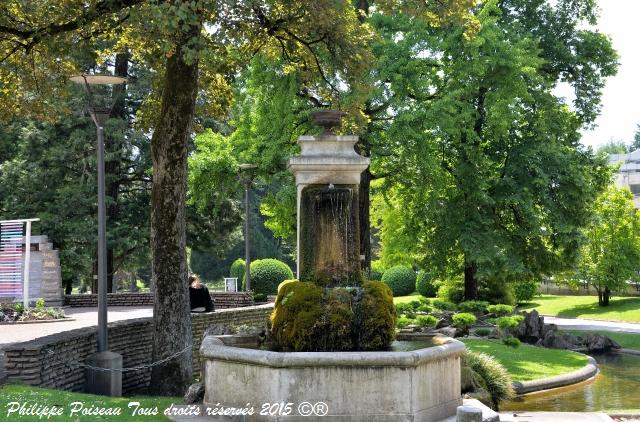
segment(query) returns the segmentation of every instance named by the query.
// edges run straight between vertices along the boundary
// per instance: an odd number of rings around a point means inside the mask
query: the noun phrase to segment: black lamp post
[[[88,95],[88,110],[97,130],[98,213],[98,319],[97,354],[93,355],[88,359],[89,365],[109,369],[117,369],[122,367],[122,356],[108,351],[107,320],[107,275],[106,271],[107,257],[105,186],[104,143],[104,124],[109,117],[116,100],[112,99],[110,105],[106,107],[96,105],[92,90],[90,85],[118,85],[126,83],[126,78],[107,75],[82,75],[69,78],[73,82],[84,85]],[[116,396],[121,396],[121,371],[102,371],[89,368],[87,372],[87,391],[96,394]]]
[[[239,166],[240,170],[246,174],[243,180],[245,187],[245,287],[246,291],[251,291],[250,274],[250,248],[249,225],[249,191],[251,187],[253,172],[258,166],[254,164],[246,164],[246,163]]]

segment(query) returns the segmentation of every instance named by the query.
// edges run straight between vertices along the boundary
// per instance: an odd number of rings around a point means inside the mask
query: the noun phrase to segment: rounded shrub
[[[510,315],[513,312],[514,308],[513,306],[504,304],[497,304],[495,305],[490,305],[487,307],[487,311],[492,315],[498,317]]]
[[[406,327],[414,322],[414,320],[407,317],[403,315],[397,319],[397,327],[401,329]]]
[[[474,391],[483,390],[487,392],[491,398],[493,410],[498,410],[500,402],[508,400],[514,396],[514,392],[511,378],[505,367],[493,357],[486,354],[467,351],[463,355],[462,362],[463,374],[466,374],[467,382],[464,382],[463,393]]]
[[[511,336],[509,336],[502,339],[502,343],[506,345],[507,346],[514,348],[518,348],[521,344],[520,340],[518,338]]]
[[[447,279],[439,282],[438,286],[437,297],[450,302],[457,303],[462,302],[464,295],[464,284],[462,279]]]
[[[458,308],[461,312],[465,312],[477,314],[482,314],[486,313],[489,303],[485,301],[466,301],[458,304]]]
[[[238,278],[238,285],[245,287],[244,280],[246,270],[245,261],[241,258],[237,258],[232,264],[229,271],[229,276],[233,278]]]
[[[531,301],[538,292],[539,286],[539,281],[532,279],[528,279],[530,280],[526,280],[515,282],[513,288],[514,292],[517,302],[520,303]]]
[[[416,280],[416,274],[411,268],[404,266],[396,266],[385,271],[382,277],[382,281],[390,287],[393,294],[393,296],[405,296],[414,292]]]
[[[515,315],[511,316],[504,316],[497,319],[496,322],[497,327],[504,332],[509,332],[517,328],[524,319],[523,315]]]
[[[476,322],[476,316],[470,313],[458,313],[453,315],[452,319],[453,321],[453,325],[457,328],[461,329],[463,331],[468,331],[469,327],[473,326]]]
[[[382,278],[383,273],[373,268],[371,268],[369,272],[368,279],[374,281],[380,281]]]
[[[445,300],[437,299],[436,299],[432,301],[432,303],[433,307],[439,310],[444,311],[456,311],[458,306],[454,303]]]
[[[293,278],[293,273],[287,264],[275,259],[262,259],[251,262],[250,268],[251,282],[251,288],[255,293],[274,294],[277,292],[278,285],[282,282]]]
[[[416,291],[422,295],[426,297],[435,297],[437,293],[437,289],[434,284],[434,280],[432,275],[428,272],[422,270],[417,274],[416,285]]]
[[[416,322],[418,326],[425,328],[432,328],[436,326],[438,321],[434,316],[430,315],[418,315],[416,318]]]

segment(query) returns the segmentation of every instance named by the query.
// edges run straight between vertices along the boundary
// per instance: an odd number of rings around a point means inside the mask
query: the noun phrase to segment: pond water
[[[501,405],[501,410],[559,411],[563,412],[580,411],[592,411],[634,409],[640,409],[640,356],[635,356],[616,354],[594,355],[601,372],[595,378],[576,385],[559,388],[547,392],[535,393],[523,396]]]
[[[415,350],[432,347],[436,345],[432,340],[409,340],[411,341],[403,340],[397,340],[391,343],[391,351],[404,352],[413,351]]]

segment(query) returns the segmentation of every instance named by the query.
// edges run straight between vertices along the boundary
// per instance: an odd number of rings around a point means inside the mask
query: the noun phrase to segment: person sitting
[[[189,284],[190,304],[191,312],[214,312],[214,305],[207,287],[201,283],[198,277],[194,274],[189,276]]]

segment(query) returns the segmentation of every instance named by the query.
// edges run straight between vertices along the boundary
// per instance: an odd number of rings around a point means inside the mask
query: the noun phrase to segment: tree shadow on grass
[[[527,310],[536,308],[541,306],[541,304],[536,302],[524,302],[518,304],[518,310]]]
[[[616,312],[623,315],[626,312],[638,312],[640,315],[640,298],[633,297],[619,298],[612,298],[610,302],[609,306],[599,306],[598,304],[597,297],[594,297],[594,302],[589,304],[584,304],[576,305],[562,310],[556,315],[559,317],[572,318],[590,316],[597,316],[607,313]]]

